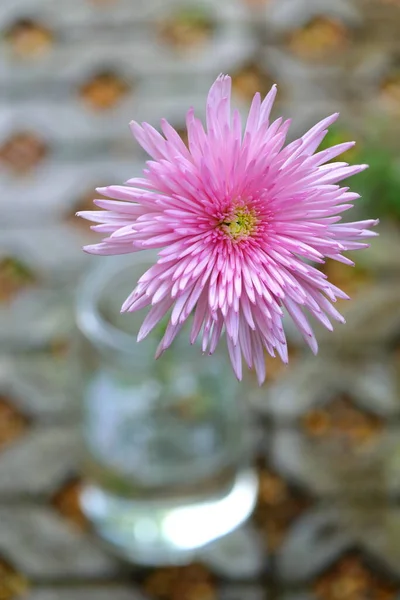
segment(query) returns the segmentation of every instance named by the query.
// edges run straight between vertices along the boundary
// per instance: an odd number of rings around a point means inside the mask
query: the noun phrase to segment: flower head
[[[85,248],[90,253],[104,255],[129,253],[144,249],[159,249],[158,260],[139,280],[135,289],[125,302],[121,310],[132,311],[151,306],[138,335],[142,340],[167,313],[171,316],[157,352],[158,356],[170,345],[189,316],[193,314],[190,340],[193,344],[201,332],[202,349],[212,354],[224,332],[234,371],[240,380],[242,373],[242,356],[249,367],[255,369],[260,383],[265,379],[265,350],[287,362],[288,356],[282,317],[286,309],[313,352],[317,352],[317,342],[306,316],[305,310],[331,330],[330,319],[345,322],[331,302],[348,296],[327,280],[326,276],[310,263],[324,263],[326,258],[353,265],[341,252],[368,247],[364,239],[377,235],[369,230],[378,222],[373,220],[343,223],[341,215],[359,195],[339,186],[339,182],[365,169],[367,165],[351,166],[342,162],[326,163],[353,146],[355,142],[343,143],[316,153],[318,147],[338,114],[325,118],[302,137],[284,146],[290,122],[278,119],[270,123],[270,114],[276,94],[275,85],[263,101],[258,93],[254,97],[244,130],[237,109],[231,114],[231,78],[221,74],[211,88],[207,100],[206,130],[191,108],[187,114],[188,148],[167,120],[161,120],[162,135],[147,123],[130,125],[134,136],[151,157],[143,177],[131,179],[123,186],[116,185],[97,190],[111,200],[94,200],[101,211],[86,211],[77,214],[98,224],[91,228],[107,235],[102,242]]]

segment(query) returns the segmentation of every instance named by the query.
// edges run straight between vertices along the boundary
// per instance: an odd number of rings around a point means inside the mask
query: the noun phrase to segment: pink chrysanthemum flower
[[[276,351],[285,363],[289,360],[282,322],[283,310],[288,312],[313,352],[317,353],[317,341],[304,313],[305,309],[326,327],[332,329],[330,319],[345,322],[331,302],[348,296],[327,280],[326,276],[309,263],[324,263],[326,258],[353,265],[341,252],[368,247],[364,240],[376,234],[368,230],[378,222],[374,220],[342,223],[340,214],[350,208],[359,195],[336,184],[365,169],[367,165],[351,166],[342,162],[323,164],[354,146],[354,142],[344,143],[315,154],[330,125],[338,118],[337,113],[320,122],[302,137],[284,147],[290,121],[278,119],[270,124],[270,114],[276,94],[275,85],[263,101],[258,93],[254,97],[243,134],[240,114],[236,109],[231,117],[231,78],[220,75],[211,88],[207,100],[207,131],[191,109],[187,114],[188,148],[166,119],[161,121],[163,136],[147,123],[130,125],[138,142],[151,156],[143,177],[130,180],[123,186],[111,186],[97,191],[114,200],[94,200],[97,206],[106,210],[80,212],[80,216],[99,224],[91,228],[108,235],[102,242],[85,248],[90,253],[102,255],[123,254],[145,249],[160,249],[157,262],[140,278],[136,288],[122,306],[124,312],[151,306],[138,335],[139,342],[171,310],[169,323],[156,355],[168,348],[192,312],[191,344],[201,332],[203,351],[213,354],[224,331],[232,364],[237,377],[242,378],[242,355],[249,367],[255,369],[260,385],[265,379],[265,350],[274,357]]]

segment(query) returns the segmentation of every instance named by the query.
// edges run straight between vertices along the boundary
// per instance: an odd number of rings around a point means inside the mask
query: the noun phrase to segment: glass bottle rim
[[[101,259],[101,263],[87,272],[77,287],[75,307],[77,327],[86,339],[94,345],[113,351],[133,355],[137,353],[138,342],[135,336],[114,325],[103,316],[100,309],[100,301],[112,279],[130,268],[134,270],[143,265],[143,272],[153,263],[146,252],[147,256],[130,255],[105,257]],[[134,280],[132,290],[136,284]]]

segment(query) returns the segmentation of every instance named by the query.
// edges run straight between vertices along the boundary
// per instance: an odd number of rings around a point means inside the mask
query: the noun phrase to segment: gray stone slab
[[[357,540],[356,535],[345,527],[339,510],[329,509],[317,509],[303,515],[291,528],[276,557],[276,575],[287,585],[306,582],[320,573],[341,556],[343,552],[352,548]]]
[[[114,600],[144,600],[144,596],[133,586],[130,587],[117,585],[107,585],[99,586],[84,587],[41,588],[33,589],[26,598],[25,600]],[[243,596],[240,600],[246,600]],[[253,600],[250,596],[248,600]]]
[[[318,508],[302,516],[291,528],[277,556],[276,563],[277,573],[280,579],[285,585],[304,584],[321,573],[347,551],[358,548],[386,571],[397,578],[400,574],[400,510],[389,505],[375,503],[375,506],[365,507],[345,503],[334,508]]]
[[[80,439],[77,427],[36,427],[31,430],[22,438],[9,446],[0,456],[0,496],[7,496],[21,494],[51,494],[69,477],[75,473],[78,467],[80,450]]]
[[[80,384],[83,376],[82,365],[79,359],[79,350],[75,345],[68,352],[67,356],[51,356],[50,351],[44,352],[32,352],[18,356],[8,362],[9,367],[4,385],[4,391],[11,397],[13,405],[25,415],[31,417],[35,423],[41,422],[48,423],[56,419],[79,420],[81,400],[81,388]],[[0,389],[3,388],[2,382],[0,378]],[[64,342],[70,343],[67,337]]]
[[[267,570],[266,550],[261,539],[253,526],[248,524],[235,531],[212,544],[199,555],[200,560],[206,564],[209,568],[223,577],[230,579],[256,579]]]
[[[272,442],[271,459],[275,468],[285,477],[312,491],[319,496],[332,495],[339,496],[343,499],[365,498],[372,493],[386,498],[391,493],[397,493],[400,489],[399,440],[399,432],[397,428],[386,428],[367,445],[361,449],[332,442],[328,439],[314,440],[299,429],[287,430],[278,430],[274,435]]]
[[[361,352],[367,348],[380,345],[384,346],[391,343],[399,330],[400,320],[400,287],[397,283],[398,279],[397,274],[388,281],[370,285],[355,301],[346,303],[339,309],[346,320],[346,325],[337,327],[331,332],[318,325],[314,327],[321,347],[335,347],[343,352],[349,348],[358,348]],[[383,268],[387,269],[393,268],[393,263],[387,262],[379,264],[380,260],[376,259],[376,268],[378,272]],[[390,253],[398,256],[398,239],[395,244],[390,242],[385,246],[391,248]],[[365,256],[360,260],[356,259],[359,264],[365,261],[364,265],[369,266],[369,259]],[[371,245],[371,260],[375,253],[374,244]],[[378,245],[378,252],[382,252]]]
[[[363,509],[359,507],[347,508],[342,514],[342,528],[351,531],[353,536],[357,539],[357,545],[363,548],[367,554],[374,558],[390,572],[391,572],[398,578],[400,574],[400,510],[396,507],[378,505],[367,509]]]
[[[143,162],[133,160],[132,156],[139,147],[130,135],[126,148],[129,153],[129,160],[119,157],[110,156],[110,151],[105,158],[100,155],[94,161],[88,162],[78,159],[81,155],[75,146],[72,150],[71,160],[67,162],[52,157],[46,165],[46,178],[40,169],[34,171],[28,180],[5,175],[0,179],[0,194],[5,197],[4,204],[5,214],[1,225],[19,228],[26,226],[32,229],[48,224],[54,229],[55,222],[63,220],[71,214],[77,202],[86,194],[92,193],[95,198],[95,188],[107,183],[125,182],[130,177],[139,176],[143,168]],[[15,128],[29,130],[39,134],[44,125],[40,110],[36,108],[36,120],[25,125],[22,116],[25,112],[21,106],[13,113],[4,112],[0,105],[0,145],[15,129],[8,121],[7,130],[2,131],[2,120],[15,119]],[[57,144],[65,146],[73,143],[73,139],[67,138],[67,133],[72,138],[74,134],[66,125],[65,136],[58,130]],[[126,121],[122,130],[114,129],[114,136],[119,137],[125,133]],[[68,114],[60,117],[68,122]],[[127,115],[128,121],[133,117]],[[43,113],[47,107],[43,107]]]
[[[207,69],[211,72],[213,67],[218,72],[218,65],[229,67],[236,56],[240,56],[251,41],[251,32],[241,20],[218,19],[219,15],[213,9],[216,4],[207,0],[203,0],[202,5],[209,3],[211,17],[218,26],[207,42],[198,46],[197,51],[178,52],[160,38],[157,23],[153,21],[138,23],[131,13],[122,27],[103,26],[98,35],[92,25],[91,35],[87,35],[87,29],[71,25],[64,30],[64,43],[55,43],[47,56],[47,61],[31,61],[31,73],[22,62],[19,69],[9,70],[9,53],[5,44],[0,45],[1,54],[0,65],[0,77],[12,82],[19,79],[33,85],[32,71],[41,79],[57,83],[62,78],[72,74],[80,76],[102,64],[115,64],[126,75],[141,73],[148,67],[149,74],[172,72],[183,72],[186,76],[191,68],[200,71]],[[160,21],[171,16],[171,6],[166,2],[160,2],[157,12],[156,21]],[[133,55],[136,60],[130,60]],[[198,6],[197,0],[193,4]]]
[[[93,540],[57,515],[51,508],[36,506],[22,506],[11,508],[2,506],[0,510],[0,555],[11,562],[17,570],[26,575],[29,580],[42,579],[54,580],[61,579],[105,579],[116,576],[121,570],[119,563],[114,559],[106,554]]]
[[[278,425],[295,425],[309,410],[326,406],[333,399],[342,393],[350,396],[355,405],[360,409],[384,418],[390,418],[399,414],[397,369],[381,350],[373,355],[361,355],[365,348],[361,346],[354,358],[342,357],[332,353],[332,347],[329,353],[323,348],[318,357],[302,356],[296,357],[278,380],[258,389],[254,386],[250,389],[249,398],[252,405],[260,412],[271,416]]]
[[[37,319],[35,312],[41,315],[39,309],[48,311],[54,304],[62,307],[62,302],[65,298],[60,289],[60,282],[76,269],[84,267],[87,263],[77,232],[65,223],[60,222],[50,226],[32,227],[27,226],[0,230],[0,254],[8,256],[12,256],[21,259],[28,267],[41,276],[41,280],[52,283],[56,288],[50,289],[51,297],[47,299],[50,294],[43,294],[48,290],[39,288],[39,292],[27,294],[18,302],[13,303],[12,307],[16,317],[24,321],[25,333],[37,323],[33,321],[28,323],[27,317],[24,318],[23,310],[27,313],[30,319]],[[54,335],[54,330],[50,331]]]
[[[266,587],[261,584],[256,585],[254,584],[236,584],[234,585],[229,585],[220,589],[218,595],[218,600],[268,600],[269,596]]]
[[[328,0],[274,0],[271,4],[269,15],[269,21],[279,30],[286,31],[302,25],[315,16],[325,15],[339,19],[351,25],[356,25],[360,24],[361,18],[361,14],[357,12],[354,3],[343,0],[336,0],[335,4]]]
[[[283,590],[276,595],[276,600],[317,600],[316,596],[310,591],[294,591],[287,592]],[[392,600],[400,600],[400,594],[396,594],[395,596],[391,596]]]

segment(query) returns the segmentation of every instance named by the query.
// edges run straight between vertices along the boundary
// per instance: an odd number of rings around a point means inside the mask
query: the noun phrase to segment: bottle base
[[[257,477],[253,470],[249,469],[238,473],[230,490],[225,496],[197,502],[160,500],[156,501],[132,501],[111,494],[100,488],[90,485],[85,486],[81,493],[80,501],[83,512],[93,526],[94,530],[113,552],[132,563],[145,566],[180,565],[191,562],[197,551],[233,531],[243,523],[253,511],[257,496],[258,482]]]

